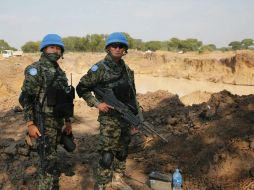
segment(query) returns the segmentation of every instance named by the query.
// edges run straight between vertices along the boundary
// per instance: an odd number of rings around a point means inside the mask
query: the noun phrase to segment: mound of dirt
[[[132,155],[132,158],[138,160],[142,163],[146,173],[159,169],[161,171],[166,173],[173,172],[177,166],[182,170],[184,178],[184,189],[252,189],[254,186],[253,176],[254,158],[253,148],[254,140],[253,120],[254,108],[254,95],[244,96],[239,96],[233,95],[226,91],[219,92],[221,93],[212,94],[208,102],[192,106],[184,107],[176,96],[169,97],[165,91],[164,99],[161,91],[158,95],[148,96],[139,100],[143,103],[146,102],[145,106],[145,117],[170,141],[166,145],[159,141],[151,143],[144,151]],[[155,97],[161,97],[154,102]]]
[[[184,104],[185,105],[200,104],[204,102],[206,102],[210,99],[211,95],[211,93],[203,91],[196,91],[194,92],[181,97],[180,99]]]

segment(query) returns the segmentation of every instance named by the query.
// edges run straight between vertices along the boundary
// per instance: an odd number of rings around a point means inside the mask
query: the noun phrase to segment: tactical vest
[[[133,82],[130,77],[134,74],[132,72],[131,74],[124,64],[122,71],[116,72],[112,69],[110,69],[107,63],[107,62],[103,61],[98,63],[98,64],[103,66],[105,70],[105,72],[103,76],[103,81],[102,81],[97,85],[104,88],[106,88],[111,89],[114,93],[117,99],[129,107],[134,114],[137,114],[137,107],[135,97],[134,86],[134,82]]]
[[[47,114],[52,115],[57,118],[61,118],[74,116],[73,115],[73,108],[74,106],[73,101],[75,97],[75,90],[73,86],[68,86],[67,78],[66,78],[65,74],[59,67],[57,68],[52,67],[48,68],[41,65],[40,67],[42,72],[43,80],[44,81],[39,94],[39,100],[42,105],[42,111]]]

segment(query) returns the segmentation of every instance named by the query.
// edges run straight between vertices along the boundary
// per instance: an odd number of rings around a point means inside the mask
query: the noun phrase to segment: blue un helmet
[[[106,41],[105,50],[110,44],[117,43],[121,43],[125,45],[128,50],[128,43],[127,39],[123,33],[119,32],[113,32],[115,33],[111,33],[108,37]]]
[[[64,50],[64,44],[62,39],[59,35],[55,34],[47,34],[43,39],[40,45],[40,51],[44,51],[42,50],[48,46],[53,45],[59,46],[61,49],[63,54]]]

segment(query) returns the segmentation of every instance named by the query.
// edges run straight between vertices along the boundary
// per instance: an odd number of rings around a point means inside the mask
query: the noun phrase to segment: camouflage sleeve
[[[86,102],[88,106],[92,107],[95,106],[95,107],[100,103],[98,99],[94,96],[93,96],[91,92],[93,87],[94,87],[102,80],[103,72],[104,74],[103,67],[99,65],[99,66],[95,64],[80,80],[79,84],[78,84],[76,89],[78,96],[83,98]]]
[[[25,77],[22,88],[21,89],[22,91],[20,97],[22,97],[22,102],[24,110],[24,117],[26,121],[30,121],[34,120],[34,109],[35,99],[39,92],[40,88],[40,84],[39,79],[40,79],[39,74],[39,69],[31,65],[25,69]]]

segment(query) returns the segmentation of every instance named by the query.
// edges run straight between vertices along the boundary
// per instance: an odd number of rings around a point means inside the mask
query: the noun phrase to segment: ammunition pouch
[[[119,84],[119,85],[112,88],[114,94],[116,98],[127,106],[132,112],[132,113],[136,115],[138,112],[136,103],[135,99],[135,95],[133,93],[132,87],[127,83],[121,83],[123,84]]]
[[[68,135],[67,136],[66,132],[63,132],[60,140],[60,144],[62,144],[66,151],[71,152],[73,152],[75,150],[76,146],[75,142],[74,141],[74,137],[72,133]]]
[[[99,161],[100,166],[105,169],[110,169],[114,159],[114,155],[110,152],[106,151],[103,151],[101,157],[101,159]]]
[[[47,89],[47,105],[53,107],[53,113],[54,117],[58,118],[71,117],[73,116],[74,108],[73,99],[74,101],[75,95],[75,90],[73,86],[68,86],[67,88],[63,89],[56,89],[55,87],[51,87]]]

